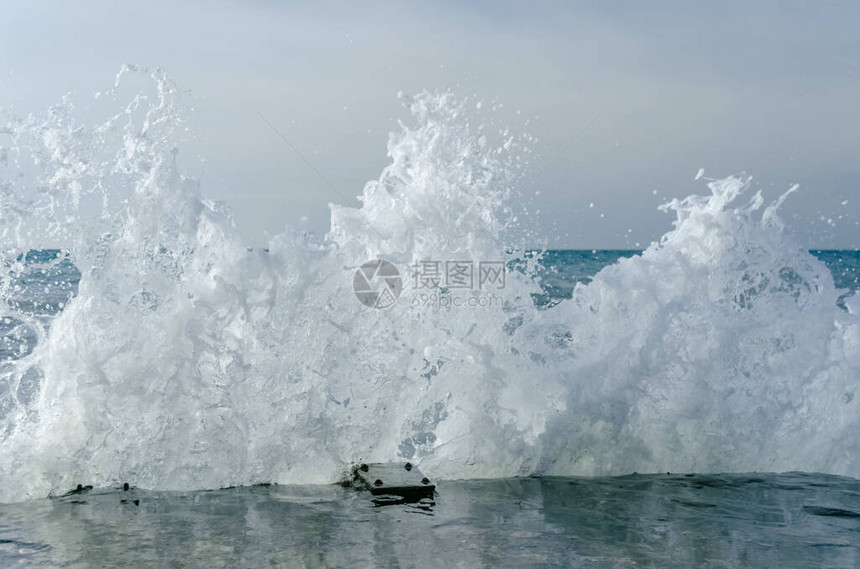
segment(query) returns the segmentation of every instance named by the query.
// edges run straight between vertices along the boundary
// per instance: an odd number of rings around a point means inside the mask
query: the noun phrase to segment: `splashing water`
[[[744,203],[749,181],[734,177],[710,183],[710,195],[671,202],[676,228],[642,254],[609,266],[567,300],[547,309],[536,309],[531,296],[541,291],[531,274],[535,259],[522,258],[513,207],[526,151],[516,137],[495,143],[469,125],[463,101],[446,92],[405,99],[414,120],[389,138],[390,166],[364,188],[361,208],[332,206],[331,231],[320,241],[290,230],[272,239],[267,252],[247,250],[224,206],[202,198],[197,183],[179,173],[175,159],[188,120],[176,88],[163,73],[126,68],[102,99],[122,110],[94,128],[81,123],[69,98],[44,115],[21,119],[0,115],[9,148],[3,148],[0,247],[9,271],[0,284],[7,311],[1,331],[21,348],[0,367],[0,501],[23,499],[69,488],[80,481],[99,486],[125,481],[147,488],[194,489],[266,482],[335,482],[354,461],[406,459],[421,462],[423,472],[447,478],[675,471],[805,470],[860,476],[857,387],[860,368],[860,332],[856,314],[837,307],[838,292],[826,267],[786,238],[776,208],[757,194]],[[376,257],[406,268],[427,259],[520,262],[508,274],[502,303],[472,308],[410,302],[406,294],[390,309],[369,309],[356,300],[352,288],[355,269]],[[19,301],[15,275],[27,273],[26,251],[45,243],[62,245],[81,274],[79,288],[52,318]],[[121,104],[121,83],[147,75],[152,83]]]
[[[695,196],[663,206],[677,214],[676,228],[638,257],[624,259],[600,272],[589,286],[578,286],[573,300],[548,313],[539,326],[545,330],[549,323],[567,341],[554,352],[553,364],[571,379],[565,395],[569,411],[548,427],[542,458],[547,472],[600,474],[621,471],[775,471],[804,470],[859,475],[858,440],[850,434],[857,428],[858,326],[857,318],[836,307],[839,294],[825,265],[785,237],[776,209],[785,197],[766,208],[759,193],[746,203],[738,203],[748,188],[748,180],[730,178],[710,183],[711,196]]]

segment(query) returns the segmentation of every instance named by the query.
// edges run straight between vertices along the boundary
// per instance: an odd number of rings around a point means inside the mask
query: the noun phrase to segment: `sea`
[[[190,124],[182,93],[163,72],[127,67],[99,99],[112,109],[102,121],[85,121],[70,100],[22,118],[0,109],[0,220],[0,567],[859,567],[860,551],[860,253],[854,250],[808,250],[779,213],[790,192],[766,199],[741,175],[700,181],[691,192],[662,206],[676,221],[664,235],[641,250],[560,250],[541,247],[535,221],[521,208],[523,187],[530,179],[525,140],[483,135],[450,92],[403,97],[411,118],[388,138],[389,165],[364,187],[359,208],[332,204],[330,230],[318,236],[296,226],[253,248],[244,242],[226,204],[205,198],[205,182],[185,176],[175,160]],[[376,495],[353,480],[361,463],[409,464],[436,486],[419,500]]]

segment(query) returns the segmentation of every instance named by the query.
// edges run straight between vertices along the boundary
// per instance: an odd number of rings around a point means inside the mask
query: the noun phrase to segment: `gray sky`
[[[199,1],[128,3],[102,1],[52,2],[35,0],[0,7],[0,103],[22,114],[43,109],[71,90],[82,96],[109,87],[122,62],[164,68],[179,85],[194,94],[196,141],[182,148],[183,171],[201,177],[206,196],[228,201],[249,245],[259,245],[305,215],[319,234],[328,230],[328,202],[357,204],[355,197],[386,163],[387,135],[406,114],[395,93],[450,88],[462,94],[503,103],[513,129],[537,136],[535,170],[550,161],[602,108],[604,113],[536,181],[529,201],[542,210],[542,230],[551,246],[579,248],[643,247],[671,228],[671,217],[655,209],[664,199],[708,191],[693,178],[700,167],[712,178],[746,172],[771,199],[796,182],[801,186],[781,211],[808,247],[860,247],[860,3],[851,1],[767,2],[730,1],[720,3],[644,2],[525,2],[325,3]],[[262,112],[350,201],[336,194],[270,130],[253,109]]]

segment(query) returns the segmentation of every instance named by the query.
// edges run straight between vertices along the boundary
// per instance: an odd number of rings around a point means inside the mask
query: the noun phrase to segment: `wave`
[[[78,290],[51,319],[20,307],[11,277],[0,281],[7,317],[27,328],[28,348],[1,365],[0,501],[27,499],[65,490],[82,481],[99,487],[126,481],[143,488],[198,489],[265,482],[333,483],[356,461],[413,460],[435,478],[465,478],[679,471],[711,472],[805,470],[860,477],[857,390],[860,366],[860,326],[824,264],[787,236],[777,210],[785,196],[768,206],[743,177],[710,181],[708,194],[667,203],[676,227],[646,250],[607,267],[556,306],[535,307],[537,257],[525,253],[526,236],[517,221],[518,186],[527,168],[528,151],[523,139],[470,127],[464,101],[447,92],[403,97],[413,119],[388,139],[389,166],[363,190],[361,207],[332,206],[330,231],[319,240],[296,228],[270,239],[267,250],[249,250],[239,236],[226,205],[203,198],[198,181],[182,175],[175,163],[189,117],[178,90],[164,72],[125,67],[101,100],[114,110],[102,123],[84,125],[69,97],[45,113],[21,119],[2,113],[9,147],[3,150],[0,246],[11,274],[24,271],[24,253],[45,240],[61,245],[80,272]],[[380,258],[398,270],[400,290],[377,279],[368,291],[395,291],[401,295],[387,308],[370,308],[355,297],[356,278],[377,278],[362,267]],[[450,261],[479,280],[481,267],[505,267],[503,286],[498,279],[460,288],[421,279]],[[150,78],[140,92],[122,95],[127,78]]]

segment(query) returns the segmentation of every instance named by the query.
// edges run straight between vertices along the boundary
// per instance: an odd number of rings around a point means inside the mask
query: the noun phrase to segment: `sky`
[[[200,178],[204,196],[228,202],[247,244],[258,247],[305,216],[309,228],[322,235],[328,230],[329,202],[355,206],[366,181],[377,178],[386,163],[387,134],[410,120],[395,94],[449,89],[465,97],[504,104],[499,115],[513,130],[535,136],[533,168],[541,174],[518,200],[541,213],[531,219],[551,248],[641,248],[671,229],[672,216],[656,208],[667,199],[708,192],[704,180],[693,180],[701,167],[712,179],[747,173],[770,200],[797,183],[800,187],[781,209],[792,233],[808,248],[860,248],[860,4],[852,1],[596,2],[537,1],[313,3],[225,0],[128,3],[101,0],[0,2],[0,104],[19,114],[42,111],[70,91],[80,98],[110,87],[122,63],[163,68],[188,95],[195,110],[191,124],[196,137],[181,149],[181,167],[186,174]],[[336,188],[335,192],[260,119],[260,113]]]

